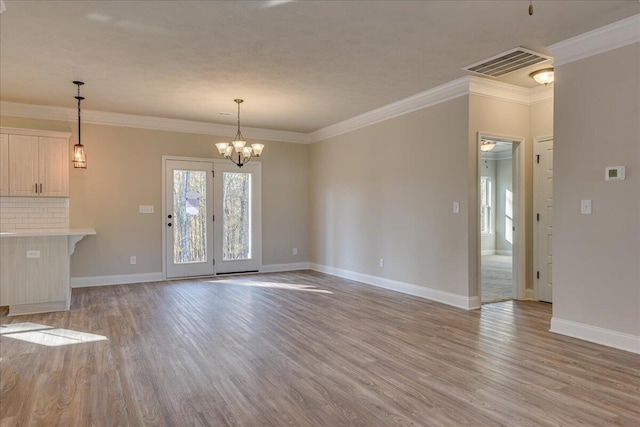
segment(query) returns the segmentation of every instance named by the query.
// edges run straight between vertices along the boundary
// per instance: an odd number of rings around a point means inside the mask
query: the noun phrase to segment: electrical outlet
[[[130,259],[130,263],[131,265],[135,265],[137,262],[136,256],[131,256]]]
[[[154,213],[154,206],[152,205],[139,205],[139,213],[151,214]]]
[[[26,258],[31,259],[40,258],[40,250],[27,250],[26,253]]]
[[[460,213],[460,203],[458,202],[454,202],[453,205],[453,213]]]
[[[379,260],[379,267],[383,268],[384,266],[384,260],[385,259],[381,258]]]
[[[298,250],[297,248],[293,248],[292,253],[294,255],[298,255]]]
[[[592,209],[591,200],[581,200],[581,214],[586,215],[588,215],[592,213]]]

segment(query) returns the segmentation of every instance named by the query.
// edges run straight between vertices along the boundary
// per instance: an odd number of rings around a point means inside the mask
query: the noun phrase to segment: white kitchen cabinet
[[[8,134],[0,134],[0,196],[9,196],[9,170],[8,141]]]
[[[11,129],[3,128],[2,132],[3,140],[7,139],[8,176],[6,177],[8,185],[8,192],[2,192],[2,195],[25,197],[69,197],[69,133],[22,129]]]

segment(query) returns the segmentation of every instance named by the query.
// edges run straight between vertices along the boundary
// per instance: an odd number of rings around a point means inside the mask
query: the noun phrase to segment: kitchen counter
[[[70,274],[70,257],[74,253],[76,244],[86,236],[97,234],[94,228],[77,228],[75,229],[54,229],[14,230],[0,232],[0,262],[3,266],[0,270],[0,306],[9,306],[9,315],[16,315],[65,310],[69,310],[71,297]]]
[[[36,236],[78,236],[95,235],[96,233],[95,229],[91,228],[73,228],[69,229],[42,229],[30,230],[26,229],[22,230],[0,231],[0,237],[13,237]]]

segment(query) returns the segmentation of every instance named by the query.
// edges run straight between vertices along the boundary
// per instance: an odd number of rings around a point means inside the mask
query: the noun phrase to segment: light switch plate
[[[460,213],[460,203],[458,202],[454,202],[453,205],[453,213]]]
[[[26,258],[31,259],[41,258],[40,257],[40,250],[27,250],[26,253]]]
[[[139,205],[139,213],[143,213],[148,214],[154,213],[154,206],[152,205]]]
[[[586,214],[590,214],[592,213],[592,209],[591,200],[581,200],[581,214],[585,215]]]

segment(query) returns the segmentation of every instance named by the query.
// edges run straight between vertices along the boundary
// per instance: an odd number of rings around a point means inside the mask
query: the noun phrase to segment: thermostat
[[[625,167],[623,166],[618,166],[614,167],[606,167],[605,172],[605,181],[620,181],[625,179]]]

